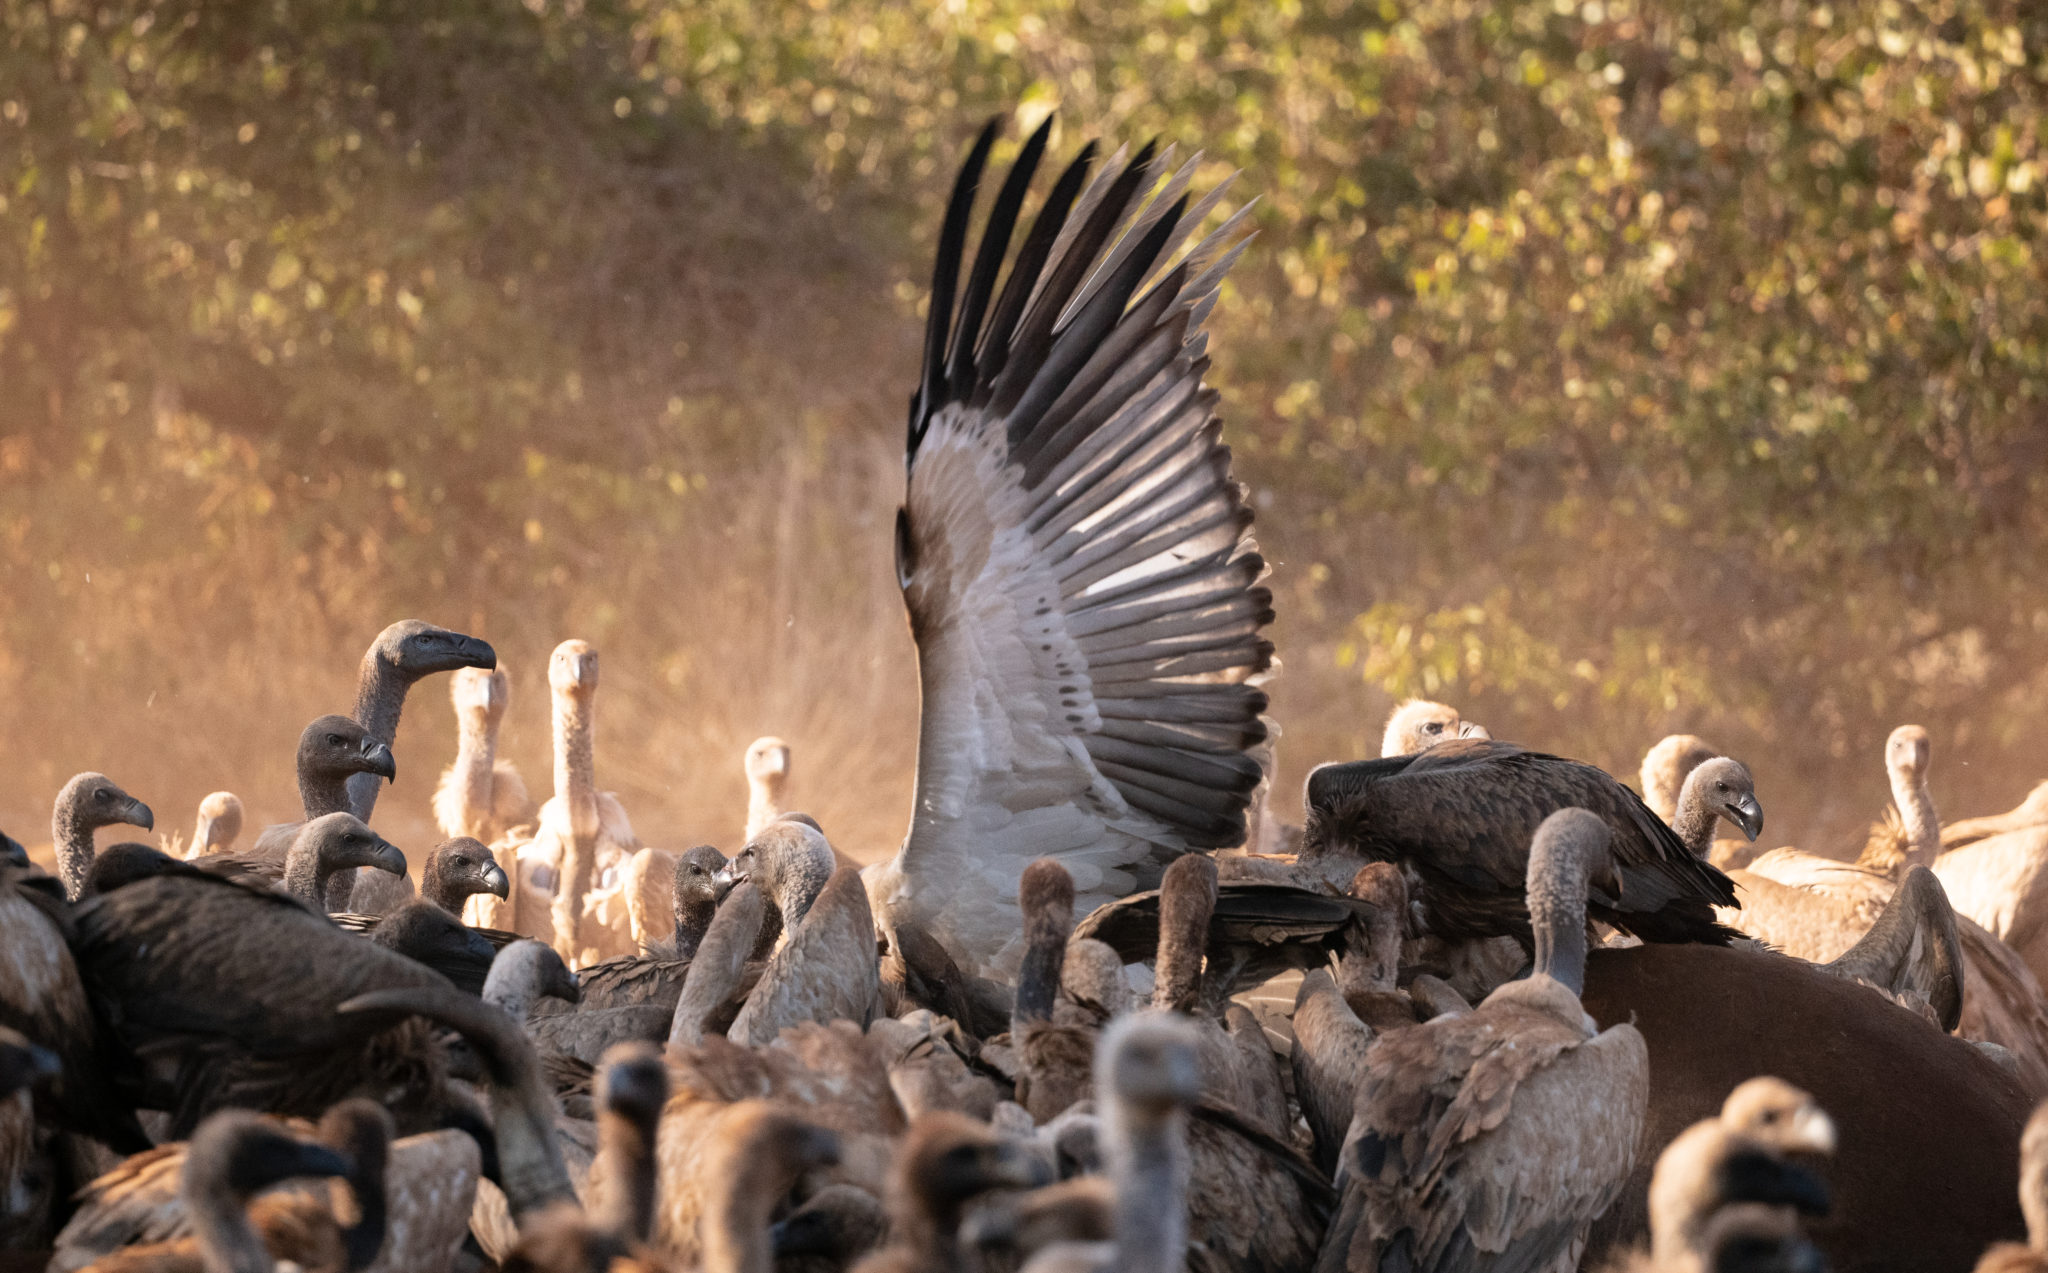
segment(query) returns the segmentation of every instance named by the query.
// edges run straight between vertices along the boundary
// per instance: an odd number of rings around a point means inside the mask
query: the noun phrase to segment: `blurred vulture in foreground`
[[[1417,899],[1427,931],[1450,942],[1513,935],[1526,944],[1532,940],[1523,891],[1531,837],[1542,820],[1561,808],[1584,808],[1605,822],[1612,836],[1611,869],[1593,879],[1589,914],[1648,941],[1727,943],[1734,934],[1715,920],[1713,906],[1734,904],[1734,888],[1722,873],[1693,855],[1675,833],[1630,790],[1594,766],[1487,740],[1457,738],[1412,756],[1319,766],[1309,777],[1303,859],[1337,855],[1397,863],[1419,886]]]
[[[920,379],[908,418],[908,495],[897,519],[897,568],[919,654],[922,712],[913,823],[896,858],[868,869],[868,890],[886,927],[909,920],[940,939],[970,974],[1013,969],[1022,952],[1017,880],[1032,858],[1054,856],[1073,874],[1082,910],[1156,883],[1165,865],[1184,852],[1241,844],[1260,767],[1248,751],[1264,741],[1266,695],[1249,682],[1271,665],[1271,645],[1258,634],[1273,616],[1242,490],[1230,477],[1200,327],[1236,254],[1234,217],[1176,260],[1179,248],[1218,205],[1221,188],[1190,205],[1185,194],[1197,161],[1175,168],[1151,146],[1089,180],[1092,144],[1061,174],[1001,277],[1030,181],[1045,151],[1050,123],[1030,137],[996,196],[963,289],[961,275],[980,177],[997,133],[992,122],[964,162],[941,234]]]

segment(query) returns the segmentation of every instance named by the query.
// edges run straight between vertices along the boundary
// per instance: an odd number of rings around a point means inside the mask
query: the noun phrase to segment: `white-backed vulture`
[[[1038,1123],[1046,1122],[1093,1093],[1097,1022],[1055,1022],[1054,1011],[1073,923],[1075,888],[1069,872],[1054,858],[1041,858],[1028,865],[1019,884],[1026,943],[1017,983],[1009,1041],[1017,1057],[1016,1098]]]
[[[323,909],[329,881],[339,872],[368,866],[393,875],[404,875],[407,868],[404,854],[350,813],[340,810],[302,823],[286,854],[281,882],[283,890],[317,912]],[[216,855],[212,862],[200,863],[201,869],[210,869],[232,860],[232,855]]]
[[[1051,1183],[1051,1174],[1038,1155],[1025,1144],[1002,1137],[984,1123],[949,1111],[920,1116],[900,1143],[890,1174],[887,1207],[891,1222],[889,1244],[854,1265],[855,1273],[952,1273],[963,1264],[958,1232],[967,1205],[992,1190],[1033,1188]]]
[[[1441,703],[1420,699],[1409,699],[1398,705],[1390,715],[1383,734],[1381,757],[1386,758],[1414,755],[1438,743],[1458,738],[1490,739],[1491,735],[1483,726],[1463,720],[1457,709]]]
[[[1942,827],[1942,846],[1944,850],[1952,850],[1993,836],[2048,826],[2048,780],[2035,785],[2019,805],[2002,814],[1981,816],[1948,823]]]
[[[737,1043],[765,1045],[787,1027],[799,1022],[849,1020],[864,1028],[878,1011],[880,991],[879,961],[868,897],[856,867],[836,868],[798,919],[792,920],[794,896],[785,890],[789,873],[767,865],[774,858],[794,855],[789,842],[803,837],[824,845],[823,835],[809,827],[785,820],[774,824],[749,846],[748,853],[766,868],[767,882],[789,925],[782,946],[772,954],[727,1034]]]
[[[268,875],[265,863],[276,863],[280,873],[284,859],[303,826],[316,819],[336,813],[354,813],[348,782],[356,774],[371,774],[395,780],[395,761],[388,745],[372,736],[362,725],[347,716],[327,715],[310,722],[302,732],[294,760],[303,816],[299,820],[265,826],[249,853],[226,855]]]
[[[1664,737],[1646,753],[1640,767],[1639,778],[1644,801],[1657,816],[1668,823],[1674,819],[1685,778],[1698,766],[1723,754],[1703,739],[1692,734],[1675,734]]]
[[[677,1046],[695,1046],[703,1041],[712,1018],[740,988],[749,957],[755,947],[765,921],[766,904],[760,886],[749,880],[736,885],[719,905],[697,953],[688,966],[672,1016],[668,1043]]]
[[[1649,1096],[1650,1066],[1643,1037],[1625,1022],[1601,1031],[1582,1005],[1588,892],[1616,875],[1607,820],[1585,809],[1563,809],[1543,819],[1527,852],[1526,891],[1536,947],[1532,973],[1497,989],[1472,1011],[1392,1033],[1373,1046],[1356,1099],[1353,1134],[1340,1170],[1350,1176],[1336,1233],[1349,1238],[1325,1248],[1321,1268],[1380,1268],[1386,1260],[1420,1268],[1575,1268],[1590,1227],[1620,1193],[1632,1166]]]
[[[153,814],[147,805],[132,797],[102,774],[87,772],[73,776],[60,791],[53,806],[52,837],[60,875],[67,897],[75,902],[81,895],[95,855],[94,834],[101,827],[120,824],[153,829]]]
[[[896,523],[897,572],[917,644],[922,706],[912,823],[896,857],[867,869],[869,892],[885,929],[904,919],[935,935],[969,974],[1010,973],[1022,952],[1017,882],[1027,862],[1055,855],[1073,874],[1084,909],[1155,884],[1166,863],[1183,852],[1242,844],[1247,801],[1259,781],[1267,695],[1249,682],[1271,665],[1271,599],[1249,531],[1252,516],[1219,439],[1202,325],[1235,254],[1236,217],[1181,256],[1180,247],[1219,203],[1221,188],[1190,205],[1184,195],[1197,165],[1174,168],[1153,146],[1087,180],[1096,149],[1088,145],[1042,203],[1004,280],[1000,276],[1051,122],[1029,137],[994,201],[963,288],[961,277],[977,191],[998,126],[985,128],[960,170],[939,241],[920,378],[908,422],[906,498]]]
[[[1706,859],[1713,850],[1715,825],[1723,819],[1742,833],[1747,841],[1754,842],[1763,827],[1763,812],[1755,796],[1753,779],[1746,766],[1728,757],[1713,757],[1695,767],[1682,784],[1676,808],[1667,819],[1673,831],[1694,855]]]
[[[210,853],[231,851],[244,823],[245,812],[241,800],[233,792],[217,791],[204,797],[198,807],[194,833],[184,855],[187,859]]]
[[[1999,1243],[1986,1250],[1975,1266],[1975,1273],[2048,1273],[2048,1104],[2042,1104],[2030,1116],[2020,1140],[2018,1198],[2026,1223],[2026,1243]]]
[[[864,1189],[837,1182],[820,1189],[805,1199],[802,1205],[771,1227],[770,1238],[777,1273],[841,1273],[860,1257],[882,1245],[888,1234],[888,1217],[880,1201]]]
[[[1702,1119],[1716,1117],[1728,1093],[1757,1074],[1772,1074],[1810,1093],[1845,1132],[1826,1175],[1834,1203],[1830,1217],[1809,1230],[1832,1268],[1844,1273],[1965,1268],[1990,1241],[2021,1231],[2011,1152],[2031,1103],[2015,1079],[1971,1044],[1944,1034],[1926,1018],[1805,963],[1766,951],[1693,945],[1659,945],[1591,952],[1583,1002],[1596,1021],[1630,1021],[1647,1042],[1650,1058],[1650,1110],[1632,1179],[1616,1204],[1595,1227],[1588,1260],[1649,1239],[1646,1199],[1655,1158],[1681,1132]]]
[[[509,891],[509,878],[495,860],[488,846],[473,837],[459,836],[443,842],[429,853],[423,867],[419,897],[458,918],[463,914],[468,897],[481,893],[503,899]]]
[[[1542,819],[1563,808],[1583,808],[1609,827],[1616,888],[1596,887],[1586,906],[1591,915],[1648,941],[1728,942],[1735,934],[1715,920],[1713,907],[1733,904],[1734,891],[1726,876],[1699,858],[1629,789],[1593,766],[1490,740],[1459,739],[1439,744],[1415,756],[1319,766],[1309,777],[1303,859],[1330,856],[1394,862],[1406,872],[1426,932],[1451,943],[1512,935],[1526,944],[1532,940],[1523,895],[1531,838]]]
[[[467,668],[495,669],[496,652],[482,640],[415,620],[400,620],[381,631],[366,651],[359,666],[353,716],[378,742],[393,745],[407,695],[414,684],[427,676]],[[352,810],[366,822],[370,820],[380,788],[375,775],[366,773],[349,781]],[[330,909],[347,909],[347,898],[330,899]]]
[[[179,1173],[179,1196],[193,1236],[118,1249],[83,1267],[95,1273],[170,1273],[174,1270],[208,1273],[266,1273],[277,1265],[247,1213],[252,1198],[267,1187],[292,1178],[346,1176],[353,1165],[345,1155],[327,1146],[297,1139],[273,1122],[244,1110],[224,1110],[209,1117],[194,1133]],[[288,1255],[294,1266],[327,1273],[341,1273],[346,1256],[330,1215],[326,1226],[273,1225],[271,1237],[287,1239],[294,1249]]]
[[[509,702],[509,673],[502,663],[494,668],[460,667],[451,676],[450,693],[458,725],[457,756],[441,776],[432,799],[435,821],[446,838],[468,837],[488,843],[534,823],[536,807],[519,772],[511,762],[497,755],[498,733]]]
[[[743,765],[749,792],[749,800],[743,840],[750,841],[786,811],[784,797],[791,770],[792,756],[790,746],[778,737],[764,736],[753,741],[744,752]]]

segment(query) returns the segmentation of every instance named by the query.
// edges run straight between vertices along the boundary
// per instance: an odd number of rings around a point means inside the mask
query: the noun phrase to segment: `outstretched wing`
[[[1048,128],[1030,137],[995,200],[963,292],[958,289],[978,181],[996,133],[993,122],[982,134],[959,175],[939,244],[921,381],[912,401],[907,445],[908,495],[897,522],[898,570],[919,652],[923,710],[913,824],[897,859],[872,870],[870,892],[884,916],[915,920],[976,969],[1009,964],[1018,942],[1017,878],[1033,857],[1057,856],[1075,877],[1084,907],[1153,884],[1164,864],[1184,851],[1238,844],[1260,767],[1246,752],[1264,740],[1266,695],[1248,682],[1271,664],[1271,646],[1258,633],[1273,617],[1241,487],[1230,479],[1200,326],[1242,244],[1225,251],[1236,217],[1181,256],[1178,250],[1216,205],[1221,189],[1188,206],[1194,159],[1173,172],[1152,146],[1089,181],[1092,143],[1058,179],[997,286]]]

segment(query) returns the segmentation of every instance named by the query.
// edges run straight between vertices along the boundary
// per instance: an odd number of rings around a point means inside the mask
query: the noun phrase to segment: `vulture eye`
[[[330,746],[339,746],[343,744],[344,740],[339,735],[329,734],[326,740]]]
[[[1717,790],[1723,794],[1727,794],[1730,789],[1726,783],[1717,783]]]
[[[1775,1123],[1780,1119],[1780,1112],[1776,1110],[1767,1110],[1762,1115],[1762,1121],[1767,1124]]]

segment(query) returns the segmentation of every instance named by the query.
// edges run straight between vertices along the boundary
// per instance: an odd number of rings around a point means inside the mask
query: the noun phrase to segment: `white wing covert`
[[[898,573],[919,651],[922,715],[913,824],[896,859],[870,870],[870,893],[884,921],[913,918],[942,940],[965,967],[1008,971],[1018,954],[1017,879],[1032,858],[1056,856],[1075,877],[1081,909],[1152,885],[1176,855],[1242,843],[1247,803],[1261,776],[1253,750],[1266,739],[1265,694],[1249,681],[1270,667],[1273,647],[1259,633],[1273,616],[1242,488],[1231,479],[1200,327],[1243,243],[1230,247],[1243,211],[1176,259],[1179,249],[1216,206],[1222,188],[1188,206],[1195,159],[1171,173],[1152,145],[1087,181],[1095,146],[1086,147],[1046,197],[997,291],[1026,191],[1045,148],[1050,123],[1029,137],[995,200],[958,305],[954,306],[977,188],[996,130],[984,130],[957,179],[938,249],[921,382],[912,400],[907,441],[908,494],[897,521]]]

